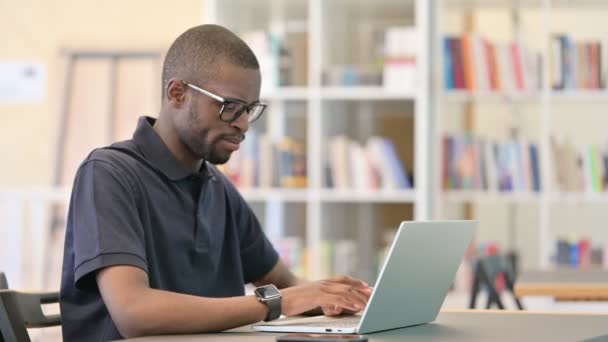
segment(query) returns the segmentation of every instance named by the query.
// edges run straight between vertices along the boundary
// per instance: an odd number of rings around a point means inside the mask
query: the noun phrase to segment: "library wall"
[[[46,73],[44,84],[44,95],[41,102],[28,104],[0,104],[0,144],[3,148],[2,155],[2,169],[0,173],[0,186],[16,187],[23,186],[46,186],[50,184],[54,154],[56,123],[60,100],[63,67],[59,52],[63,48],[86,49],[166,49],[176,36],[189,27],[201,23],[203,2],[199,0],[180,1],[179,6],[168,2],[131,1],[109,0],[102,4],[72,0],[43,1],[24,0],[17,2],[3,2],[0,7],[3,19],[0,23],[0,39],[4,45],[0,52],[0,61],[41,63]],[[93,81],[84,79],[80,89],[101,94],[107,89]],[[127,102],[116,104],[127,112],[139,99],[131,96]],[[156,115],[157,107],[140,109],[146,112],[137,113]],[[132,74],[119,81],[122,87],[136,77]],[[118,126],[118,134],[123,135],[133,128]],[[92,113],[103,110],[103,107],[93,108],[95,101],[86,109]],[[119,66],[123,70],[127,65]],[[140,84],[145,88],[149,84]],[[154,87],[160,88],[157,83]]]

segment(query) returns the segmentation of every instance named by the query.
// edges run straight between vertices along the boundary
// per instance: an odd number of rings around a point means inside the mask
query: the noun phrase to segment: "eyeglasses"
[[[250,104],[248,104],[242,101],[234,99],[226,99],[196,86],[183,81],[180,81],[185,85],[197,91],[222,103],[222,105],[219,111],[220,119],[225,122],[233,122],[239,118],[243,113],[247,112],[248,118],[248,122],[252,123],[258,119],[263,113],[267,105],[263,103],[257,102]]]

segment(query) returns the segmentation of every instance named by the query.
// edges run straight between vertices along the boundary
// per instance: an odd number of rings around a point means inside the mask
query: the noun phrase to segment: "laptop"
[[[253,330],[268,332],[303,333],[352,334],[363,334],[423,324],[435,320],[465,253],[473,238],[477,225],[477,221],[433,221],[425,222],[408,221],[402,222],[387,255],[367,305],[362,314],[358,315],[331,317],[322,316],[308,317],[288,317],[266,323],[253,325]]]

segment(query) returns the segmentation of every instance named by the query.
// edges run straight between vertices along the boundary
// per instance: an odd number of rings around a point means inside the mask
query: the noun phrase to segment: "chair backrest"
[[[10,288],[8,286],[8,282],[5,274],[3,273],[5,272],[0,272],[0,290],[6,289]]]
[[[471,299],[469,308],[475,308],[477,296],[484,286],[488,291],[488,299],[486,305],[486,309],[490,308],[493,304],[497,305],[499,309],[505,309],[500,297],[499,291],[495,288],[495,281],[499,273],[503,277],[505,285],[505,289],[512,297],[518,309],[523,311],[523,306],[519,300],[514,294],[515,273],[513,264],[514,256],[510,255],[493,255],[479,258],[475,264],[473,285],[471,291]]]
[[[56,326],[61,324],[60,315],[45,315],[42,310],[42,304],[51,304],[59,302],[59,293],[55,292],[43,293],[25,292],[3,289],[0,293],[0,342],[31,342],[26,328],[39,328],[43,327]]]

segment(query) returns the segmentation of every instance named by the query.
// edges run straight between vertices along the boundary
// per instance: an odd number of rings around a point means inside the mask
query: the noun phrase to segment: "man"
[[[226,29],[211,24],[191,28],[177,38],[166,55],[163,70],[163,96],[158,120],[142,116],[132,139],[93,151],[80,166],[74,182],[67,225],[60,301],[64,341],[95,341],[156,334],[214,332],[286,315],[316,312],[331,315],[357,312],[364,308],[370,295],[369,286],[348,276],[309,283],[298,279],[281,263],[251,210],[235,189],[213,165],[225,163],[243,140],[250,124],[262,114],[266,106],[258,102],[261,80],[257,58],[243,41]],[[258,289],[255,296],[245,296],[243,286],[252,282]]]

